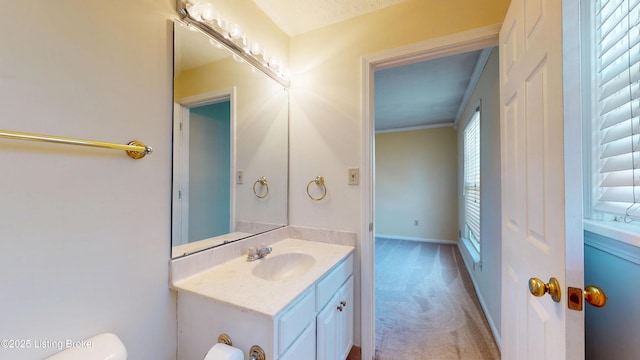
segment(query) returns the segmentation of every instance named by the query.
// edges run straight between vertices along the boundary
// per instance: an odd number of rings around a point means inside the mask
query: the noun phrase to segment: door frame
[[[235,226],[235,182],[236,166],[235,162],[236,152],[236,143],[235,139],[236,129],[236,113],[235,104],[236,88],[232,87],[178,99],[174,100],[174,117],[180,121],[174,121],[173,128],[173,161],[172,239],[180,239],[182,244],[186,244],[188,240],[188,225],[189,209],[188,203],[189,187],[189,168],[188,164],[189,156],[189,145],[184,139],[188,139],[189,131],[189,114],[191,108],[213,104],[224,101],[230,101],[230,190],[229,229],[233,230]],[[175,166],[177,159],[182,166]],[[172,242],[172,246],[181,245]],[[177,197],[180,190],[181,198]]]
[[[499,23],[433,39],[402,47],[388,50],[362,57],[362,160],[361,165],[363,177],[361,199],[361,275],[361,337],[362,359],[374,359],[375,349],[375,253],[374,174],[375,119],[374,106],[374,74],[376,70],[400,66],[497,46],[499,42],[498,37],[502,24]]]

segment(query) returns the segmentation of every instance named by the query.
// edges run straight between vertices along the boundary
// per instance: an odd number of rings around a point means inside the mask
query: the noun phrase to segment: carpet
[[[386,239],[376,239],[376,307],[376,360],[447,359],[500,359],[500,354],[457,247],[453,245]]]

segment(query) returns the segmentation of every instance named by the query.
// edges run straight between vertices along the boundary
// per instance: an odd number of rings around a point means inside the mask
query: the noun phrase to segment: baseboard
[[[470,277],[476,294],[485,316],[487,320],[494,338],[499,349],[501,352],[501,340],[500,335],[492,317],[491,317],[483,297],[478,288],[475,278],[469,268],[465,260],[465,267]],[[458,243],[458,247],[461,254],[463,254],[463,261],[465,257],[464,255],[466,250],[460,246],[464,246],[462,243]],[[473,258],[471,261],[473,262]]]
[[[456,240],[451,240],[435,239],[427,238],[413,237],[393,235],[376,234],[375,237],[378,238],[383,238],[395,240],[402,240],[413,241],[433,243],[446,244],[454,245],[458,243]]]

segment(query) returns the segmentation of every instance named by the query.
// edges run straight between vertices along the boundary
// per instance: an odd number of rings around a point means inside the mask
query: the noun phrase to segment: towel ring
[[[306,191],[307,191],[307,194],[312,200],[317,201],[324,199],[327,193],[327,189],[324,181],[324,177],[322,176],[317,176],[316,178],[308,183]],[[310,194],[309,189],[312,183],[314,183],[318,186],[322,187],[323,191],[322,196],[321,196],[317,198],[314,197]]]
[[[267,179],[263,176],[264,177],[260,177],[253,185],[253,191],[255,196],[261,199],[265,198],[268,194],[269,193],[269,189],[267,181]],[[256,187],[259,183],[260,184],[266,187],[266,190],[264,194],[263,195],[259,195],[257,192]]]

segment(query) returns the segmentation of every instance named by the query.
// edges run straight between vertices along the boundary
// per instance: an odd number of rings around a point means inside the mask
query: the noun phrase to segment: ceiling
[[[259,7],[286,33],[290,36],[294,36],[335,23],[405,1],[406,0],[252,0]]]
[[[464,95],[471,82],[472,76],[481,51],[474,51],[447,57],[381,70],[375,72],[375,98],[374,102],[375,110],[375,125],[376,131],[385,130],[395,130],[419,127],[446,125],[453,125],[459,109],[463,101]]]

